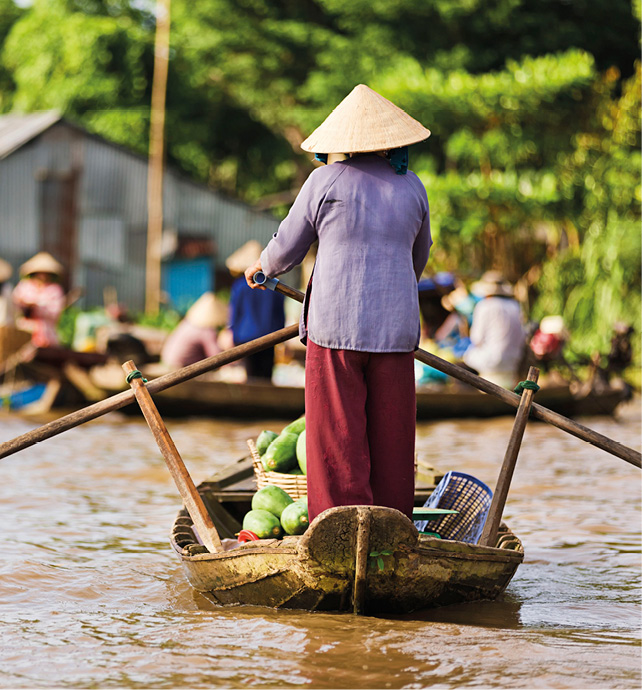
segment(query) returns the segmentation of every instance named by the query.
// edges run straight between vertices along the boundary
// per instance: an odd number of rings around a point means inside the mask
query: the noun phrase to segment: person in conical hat
[[[227,313],[225,306],[212,292],[206,292],[189,308],[185,316],[164,342],[161,352],[161,361],[171,367],[180,368],[217,354],[221,351],[218,344],[217,329],[225,324]]]
[[[344,159],[315,169],[303,185],[289,213],[257,261],[245,272],[249,286],[256,287],[251,278],[258,269],[273,278],[300,264],[314,242],[318,242],[316,263],[307,289],[300,324],[301,340],[307,344],[305,393],[309,520],[325,510],[339,505],[372,504],[393,507],[411,517],[414,501],[414,452],[416,406],[413,353],[419,344],[420,326],[417,283],[427,263],[431,242],[428,199],[422,182],[408,168],[407,147],[427,139],[431,131],[387,99],[363,84],[356,86],[300,147],[327,163],[329,154],[345,154]]]
[[[59,280],[62,276],[64,271],[63,267],[52,255],[47,252],[39,252],[20,266],[20,276],[24,277],[39,275],[49,276],[48,281]]]
[[[236,279],[231,287],[228,323],[234,345],[240,345],[258,338],[284,327],[285,321],[284,296],[278,292],[252,290],[248,285],[244,275],[247,268],[259,260],[263,246],[256,240],[250,240],[226,259],[226,267]],[[271,381],[275,357],[275,350],[273,346],[249,356],[243,359],[247,380]]]
[[[50,347],[60,344],[56,328],[59,319],[66,305],[65,293],[59,282],[64,272],[63,266],[48,252],[39,252],[20,266],[20,280],[14,289],[12,297],[19,314],[16,324],[20,329],[31,332],[33,344],[37,347]]]
[[[222,327],[226,324],[227,314],[226,305],[211,292],[206,292],[189,308],[185,315],[185,320],[200,328],[208,328],[213,329]]]
[[[563,349],[570,335],[565,325],[562,315],[549,315],[542,318],[529,343],[530,349],[539,367],[547,374],[552,364],[563,364],[570,369],[570,365],[566,361],[563,355]]]
[[[478,281],[471,286],[471,292],[482,299],[474,307],[470,332],[471,344],[463,354],[463,362],[482,377],[506,388],[513,388],[519,378],[519,369],[526,350],[526,332],[524,328],[520,305],[514,298],[514,291],[512,286],[499,271],[487,271]]]
[[[514,297],[514,288],[499,271],[491,270],[484,273],[479,281],[472,284],[471,291],[475,296],[481,298],[493,296],[508,297]]]

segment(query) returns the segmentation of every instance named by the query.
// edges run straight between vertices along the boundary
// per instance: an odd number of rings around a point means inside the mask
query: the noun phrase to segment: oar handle
[[[270,278],[262,271],[258,271],[253,274],[252,280],[255,284],[263,286],[270,290],[275,291],[278,284],[279,284],[279,280],[275,278]]]
[[[211,553],[222,552],[221,541],[213,522],[178,451],[146,386],[145,382],[132,360],[121,365],[124,371],[147,423],[164,458],[171,475],[183,500],[184,504],[203,543]]]
[[[253,274],[252,278],[253,282],[266,288],[280,293],[302,303],[305,297],[304,293],[281,282],[275,278],[267,277],[263,271],[258,271]]]
[[[535,390],[532,388],[528,388],[523,391],[511,434],[498,479],[487,518],[479,542],[483,546],[495,546],[502,515],[504,510],[518,455],[529,416],[533,397]],[[536,384],[539,376],[539,369],[531,366],[528,373],[527,380]]]

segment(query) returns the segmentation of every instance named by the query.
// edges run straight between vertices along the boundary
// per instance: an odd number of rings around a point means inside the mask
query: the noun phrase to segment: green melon
[[[304,429],[300,434],[297,440],[296,449],[296,455],[299,467],[302,473],[307,474],[306,442],[306,432]]]
[[[265,453],[269,445],[279,435],[275,432],[270,430],[263,430],[259,435],[256,442],[256,447],[259,454],[261,456]]]
[[[286,533],[292,535],[299,535],[304,533],[309,524],[307,504],[297,501],[284,508],[281,518],[281,524]]]
[[[263,466],[266,471],[274,471],[282,473],[286,473],[297,466],[296,447],[298,434],[292,433],[282,433],[271,442],[261,459]]]
[[[278,538],[282,536],[282,528],[279,519],[269,511],[263,510],[256,510],[252,509],[246,514],[243,520],[243,529],[248,530],[256,534],[260,539],[273,538]]]
[[[252,510],[262,510],[267,511],[280,518],[284,508],[294,502],[288,493],[281,488],[275,485],[268,485],[258,490],[253,496],[251,504]]]
[[[284,428],[281,433],[291,433],[300,434],[305,428],[305,417],[300,417],[300,418],[291,423]]]
[[[302,471],[299,467],[297,467],[294,469],[289,471],[288,474],[293,475],[301,476],[305,476]]]

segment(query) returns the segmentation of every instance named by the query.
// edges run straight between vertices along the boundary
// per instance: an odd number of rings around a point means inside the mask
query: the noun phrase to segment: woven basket
[[[276,485],[288,493],[295,500],[307,495],[307,477],[304,475],[294,475],[265,470],[263,466],[254,441],[251,438],[247,443],[251,453],[253,461],[254,472],[258,490],[268,485]]]

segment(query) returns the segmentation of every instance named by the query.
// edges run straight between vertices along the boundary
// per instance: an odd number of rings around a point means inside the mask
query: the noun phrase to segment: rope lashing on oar
[[[128,374],[127,374],[126,378],[126,382],[129,384],[133,380],[138,378],[142,379],[143,383],[147,383],[148,381],[143,375],[141,371],[140,371],[136,369]]]
[[[526,381],[521,381],[517,384],[513,390],[515,393],[521,396],[524,390],[532,390],[536,393],[541,387],[533,381],[525,380]]]

